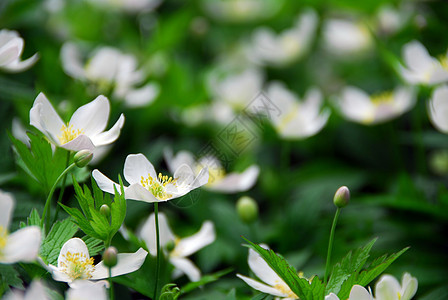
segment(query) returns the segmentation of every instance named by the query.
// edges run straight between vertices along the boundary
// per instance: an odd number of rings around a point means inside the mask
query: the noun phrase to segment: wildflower
[[[385,92],[375,95],[370,96],[359,88],[349,86],[344,89],[340,98],[339,107],[342,113],[347,119],[364,124],[376,124],[390,120],[410,110],[415,105],[415,95],[413,89],[406,87],[398,87],[393,91]]]
[[[158,217],[160,238],[161,247],[165,249],[171,264],[175,267],[174,276],[177,277],[184,274],[192,281],[198,281],[201,276],[200,270],[187,257],[196,252],[200,249],[212,243],[215,239],[215,232],[213,223],[210,221],[205,221],[197,233],[188,237],[180,238],[174,235],[169,226],[166,217],[163,213],[159,213]],[[142,239],[143,239],[148,247],[149,251],[152,255],[157,255],[155,215],[151,214],[142,227],[138,235]]]
[[[26,290],[25,292],[18,290],[12,290],[5,295],[2,299],[17,300],[28,300],[30,299],[49,300],[53,298],[45,291],[46,287],[42,284],[42,282],[38,280],[33,280],[30,285]]]
[[[99,300],[105,300],[109,299],[108,295],[106,290],[107,282],[102,281],[96,282],[86,280],[76,281],[76,283],[74,286],[69,288],[66,294],[66,300],[88,300],[92,299]]]
[[[403,51],[402,49],[405,66],[400,66],[400,71],[403,78],[410,84],[421,84],[434,85],[448,81],[448,53],[437,59],[430,56],[426,48],[418,41],[413,41],[403,46]]]
[[[169,170],[172,172],[182,165],[188,165],[192,170],[196,170],[196,174],[203,168],[207,168],[209,172],[208,182],[205,186],[205,188],[215,192],[230,193],[234,193],[246,191],[253,187],[258,177],[260,171],[258,165],[253,165],[247,168],[241,173],[233,172],[227,174],[218,159],[210,155],[203,157],[196,161],[192,153],[185,151],[179,151],[174,157],[171,150],[168,149],[164,151],[165,160]]]
[[[446,117],[448,113],[448,85],[442,85],[444,86],[437,87],[434,91],[431,99],[428,104],[428,109],[429,117],[433,125],[440,131],[444,133],[448,133],[448,120]]]
[[[31,262],[35,260],[39,251],[41,242],[41,229],[37,226],[30,226],[20,229],[10,235],[8,230],[14,206],[14,200],[11,194],[0,191],[0,263],[6,264],[10,264],[18,262]]]
[[[383,275],[378,281],[375,286],[375,295],[376,299],[401,300],[410,300],[415,294],[417,290],[418,286],[418,282],[416,278],[411,276],[409,273],[405,273],[402,277],[401,286],[395,277],[387,274]]]
[[[284,1],[278,0],[208,0],[206,1],[201,1],[204,9],[208,14],[219,21],[235,22],[248,22],[266,19],[272,16],[280,10],[283,5]]]
[[[276,130],[283,138],[290,139],[306,138],[316,134],[325,126],[330,114],[330,110],[324,109],[321,113],[322,103],[322,96],[319,90],[314,88],[309,90],[304,97],[304,101],[300,102],[296,95],[290,91],[282,84],[278,82],[274,82],[269,85],[267,89],[267,94],[270,99],[279,109],[280,113],[271,115],[270,119]]]
[[[351,290],[350,293],[349,298],[346,300],[374,300],[372,294],[363,287],[359,285],[354,285]],[[332,293],[331,293],[325,297],[325,300],[339,300],[339,298],[336,294]],[[382,298],[377,299],[380,300],[384,298]]]
[[[78,108],[74,113],[68,123],[64,123],[44,94],[40,93],[37,97],[30,112],[30,124],[42,132],[48,139],[52,143],[57,146],[71,151],[88,150],[92,150],[96,147],[110,144],[116,140],[124,123],[124,116],[122,113],[118,120],[110,130],[104,131],[106,127],[109,116],[110,108],[109,100],[105,97],[101,95],[91,102]]]
[[[146,12],[154,10],[158,6],[159,6],[162,0],[88,0],[94,4],[108,8],[113,8],[122,10],[126,12],[133,13],[137,13]]]
[[[23,51],[24,44],[24,40],[19,35],[16,31],[4,29],[0,31],[0,69],[2,69],[11,72],[18,72],[23,71],[29,68],[36,62],[38,58],[38,54],[35,54],[31,57],[23,61],[20,60],[20,57]]]
[[[196,177],[191,168],[185,164],[180,166],[174,173],[173,177],[160,174],[158,176],[153,166],[143,154],[132,154],[127,156],[124,166],[124,176],[126,180],[130,185],[124,189],[126,199],[137,200],[147,202],[157,202],[166,201],[183,196],[192,190],[197,188],[207,183],[209,178],[207,168],[202,168]],[[114,194],[114,185],[119,193],[121,187],[108,178],[99,171],[95,170],[91,173],[98,185],[103,191]]]
[[[48,265],[47,270],[52,273],[54,280],[59,281],[66,282],[76,287],[78,280],[97,280],[107,278],[109,277],[109,270],[102,261],[95,265],[93,256],[91,259],[87,246],[84,241],[78,238],[70,238],[62,247],[58,259],[58,266]],[[148,252],[141,248],[134,253],[123,253],[117,255],[117,264],[111,270],[112,277],[121,275],[133,272],[139,269],[145,260],[147,253]]]

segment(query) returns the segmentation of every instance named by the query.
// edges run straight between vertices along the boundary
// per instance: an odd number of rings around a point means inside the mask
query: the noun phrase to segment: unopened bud
[[[107,204],[103,204],[100,208],[100,213],[107,218],[110,216],[110,208]]]
[[[350,192],[347,186],[341,186],[336,192],[334,196],[333,202],[338,208],[342,208],[346,206],[349,202],[350,198]]]
[[[242,196],[237,202],[236,206],[238,215],[243,222],[249,224],[254,222],[258,217],[258,206],[256,202],[253,198],[246,196]]]
[[[105,266],[109,268],[110,268],[114,267],[117,263],[117,258],[118,252],[116,248],[112,246],[110,247],[108,247],[104,252],[102,258]]]
[[[171,240],[167,242],[165,246],[165,249],[169,252],[173,251],[175,247],[175,242]]]
[[[433,153],[430,157],[430,159],[429,164],[431,169],[435,174],[440,175],[444,175],[448,174],[448,151],[446,150],[441,150]]]
[[[93,153],[89,150],[79,150],[74,156],[74,162],[77,167],[82,168],[86,166],[92,159],[93,157]]]

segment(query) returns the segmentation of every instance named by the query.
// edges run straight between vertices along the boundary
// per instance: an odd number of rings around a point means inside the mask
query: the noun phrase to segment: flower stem
[[[109,298],[110,300],[114,300],[114,292],[112,280],[111,278],[112,278],[111,268],[110,267],[108,268],[109,272],[109,279],[108,277],[109,285]]]
[[[154,206],[155,221],[156,231],[156,239],[157,253],[156,272],[155,281],[154,296],[154,300],[157,300],[158,288],[159,271],[160,267],[160,259],[161,255],[160,250],[161,252],[160,245],[159,229],[158,218],[158,203],[156,202],[155,201]]]
[[[324,278],[324,282],[325,286],[327,284],[327,280],[329,275],[330,267],[331,256],[334,238],[334,235],[337,222],[340,212],[341,209],[338,207],[335,214],[332,225],[329,242],[327,256],[325,272]]]
[[[62,184],[61,189],[59,194],[57,203],[61,203],[62,198],[65,190],[66,180],[67,178],[67,174],[65,174],[62,180]],[[58,215],[60,208],[60,207],[58,204],[56,207],[56,212],[53,220],[53,224],[57,219]],[[69,165],[70,157],[71,152],[69,150],[67,153],[66,163],[66,167],[70,166]]]
[[[43,223],[45,219],[46,232],[50,231],[49,230],[50,212],[50,204],[52,197],[57,185],[62,178],[76,166],[73,162],[72,164],[65,169],[59,176],[56,180],[51,189],[45,203],[44,210],[42,216],[41,223],[41,228],[43,225]]]

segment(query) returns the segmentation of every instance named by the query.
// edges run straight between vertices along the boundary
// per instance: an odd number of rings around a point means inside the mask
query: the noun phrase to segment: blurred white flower
[[[138,107],[147,105],[153,102],[160,92],[160,87],[156,82],[149,83],[141,87],[137,87],[144,81],[145,77],[142,70],[137,70],[137,61],[135,57],[128,54],[124,54],[115,48],[109,47],[101,47],[92,53],[88,63],[84,64],[81,58],[81,54],[78,48],[73,43],[65,43],[61,50],[61,58],[64,71],[69,75],[74,78],[96,84],[101,91],[105,92],[113,90],[113,96],[120,99],[124,99],[125,103],[128,107]]]
[[[210,155],[205,156],[196,161],[192,153],[185,151],[181,151],[174,155],[170,149],[165,149],[164,153],[165,159],[168,169],[172,172],[182,165],[187,165],[198,173],[203,168],[207,168],[209,172],[208,182],[204,187],[209,190],[224,193],[234,193],[246,191],[253,187],[256,182],[260,171],[258,165],[253,165],[249,167],[241,173],[234,172],[226,174],[226,172],[217,158]]]
[[[52,299],[47,293],[45,289],[47,289],[45,287],[40,280],[33,280],[30,285],[26,290],[25,292],[16,289],[12,290],[4,295],[3,300],[32,300],[36,299],[41,300],[48,300]]]
[[[211,221],[205,221],[198,232],[188,237],[180,238],[173,234],[168,224],[166,216],[162,213],[159,213],[158,217],[159,227],[160,245],[167,253],[169,261],[175,268],[174,277],[178,277],[184,273],[191,281],[198,281],[201,276],[200,270],[187,257],[213,242],[216,239],[214,226]],[[144,240],[149,250],[152,255],[157,255],[155,215],[151,214],[142,227],[138,234],[139,237]]]
[[[109,269],[105,266],[103,260],[94,266],[94,259],[90,257],[88,249],[84,241],[79,238],[70,238],[62,247],[58,259],[58,265],[56,266],[50,264],[46,268],[52,275],[54,280],[59,281],[66,282],[73,287],[78,288],[80,283],[79,280],[97,280],[107,278],[109,277]],[[144,262],[148,252],[141,248],[134,253],[120,253],[117,257],[117,264],[111,268],[111,273],[113,277],[133,272],[139,269]]]
[[[349,298],[346,300],[374,300],[372,294],[363,287],[359,285],[354,285],[351,290],[350,293]],[[335,293],[331,293],[325,297],[325,300],[340,300],[338,296]],[[390,298],[378,298],[378,300],[385,300]]]
[[[203,0],[202,5],[204,9],[209,15],[218,20],[226,22],[250,22],[258,20],[268,19],[277,13],[283,5],[284,1],[282,0]]]
[[[303,101],[299,101],[298,97],[290,91],[280,82],[273,82],[268,87],[266,92],[269,99],[279,108],[280,114],[271,114],[270,119],[278,133],[284,138],[289,139],[295,139],[306,138],[316,134],[325,126],[331,111],[327,108],[322,111],[322,93],[316,88],[309,89],[305,96]]]
[[[416,100],[414,90],[409,87],[398,87],[393,91],[383,92],[379,94],[370,96],[365,92],[358,88],[349,86],[343,89],[342,94],[339,100],[338,105],[342,113],[347,119],[364,124],[375,124],[388,121],[401,115],[411,109],[414,105]]]
[[[382,34],[391,35],[397,32],[403,28],[406,23],[410,20],[412,13],[413,9],[410,3],[403,3],[397,8],[396,8],[389,4],[381,5],[376,14],[377,30]]]
[[[448,81],[448,52],[437,59],[430,56],[426,48],[418,41],[413,41],[403,46],[403,55],[405,66],[400,66],[400,71],[403,78],[410,84],[422,84],[433,85]]]
[[[401,284],[398,282],[396,278],[392,276],[387,274],[382,276],[378,281],[375,286],[375,295],[376,299],[399,300],[410,300],[415,294],[417,290],[418,286],[418,282],[416,278],[411,276],[409,273],[404,273]]]
[[[255,289],[264,293],[279,297],[275,299],[280,299],[289,300],[298,299],[298,296],[294,293],[293,293],[289,287],[277,274],[266,262],[258,253],[251,249],[249,249],[248,263],[251,270],[262,282],[253,279],[239,274],[236,275],[250,286]],[[267,249],[269,248],[265,245],[259,245]]]
[[[246,50],[248,59],[262,65],[273,65],[280,66],[285,65],[294,61],[301,57],[308,51],[316,30],[318,19],[317,15],[314,10],[308,9],[303,12],[297,19],[294,27],[277,34],[269,28],[264,27],[258,29],[253,33],[251,43]]]
[[[102,6],[106,8],[121,9],[127,12],[132,13],[139,13],[144,12],[151,11],[158,7],[163,0],[87,0],[90,2],[97,5]]]
[[[124,124],[124,116],[122,113],[118,120],[110,130],[104,131],[106,127],[109,116],[110,108],[109,100],[105,97],[101,95],[91,102],[80,107],[73,114],[69,122],[65,124],[55,110],[44,94],[40,93],[37,97],[30,111],[30,124],[35,127],[45,135],[49,140],[53,144],[68,150],[75,151],[86,149],[92,150],[96,147],[111,144],[117,139]]]
[[[89,300],[93,299],[98,300],[105,300],[109,299],[106,289],[107,283],[103,282],[95,282],[87,280],[78,280],[74,286],[69,288],[66,294],[66,300]]]
[[[132,154],[127,156],[124,166],[124,176],[126,180],[130,185],[124,188],[125,199],[137,200],[147,202],[157,202],[166,201],[183,196],[192,190],[197,188],[207,183],[209,178],[207,168],[203,168],[196,177],[191,168],[185,164],[180,166],[176,170],[173,177],[165,176],[160,173],[158,176],[153,166],[143,154]],[[101,190],[114,194],[114,185],[119,193],[120,191],[120,186],[108,178],[96,169],[91,173]]]
[[[14,200],[11,194],[0,191],[0,263],[5,264],[10,264],[18,262],[31,262],[36,259],[40,248],[41,240],[41,229],[37,226],[28,226],[18,230],[11,234],[9,234],[8,229],[12,216],[14,205]]]
[[[433,125],[440,131],[444,133],[448,133],[448,85],[445,85],[438,87],[433,91],[433,95],[428,104],[428,111],[430,119]]]
[[[348,19],[327,19],[323,26],[323,31],[324,45],[327,51],[333,54],[340,56],[351,57],[351,55],[360,53],[371,47],[372,43],[372,38],[367,26],[362,23],[356,21],[352,21]]]
[[[24,45],[24,41],[17,32],[12,30],[2,29],[0,32],[0,69],[10,72],[18,72],[26,70],[30,67],[37,61],[38,57],[37,53],[31,57],[23,61],[20,58],[22,54]]]

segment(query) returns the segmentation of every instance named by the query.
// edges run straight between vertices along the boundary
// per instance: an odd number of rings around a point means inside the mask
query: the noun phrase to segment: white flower
[[[10,264],[18,262],[31,262],[36,259],[40,248],[41,240],[41,229],[37,226],[29,226],[18,230],[11,234],[9,234],[8,229],[12,215],[14,204],[14,200],[11,194],[0,191],[0,263],[6,264]]]
[[[430,56],[426,48],[418,41],[412,41],[404,46],[402,51],[405,64],[406,67],[400,66],[400,71],[403,78],[408,82],[412,84],[424,84],[433,85],[448,81],[448,53],[437,59]]]
[[[365,92],[358,88],[349,86],[343,90],[338,105],[341,111],[346,118],[353,121],[364,124],[376,124],[390,120],[410,110],[414,105],[416,100],[414,90],[408,87],[398,87],[393,91],[385,92],[375,95],[370,96]]]
[[[48,300],[52,299],[47,293],[44,286],[41,281],[37,280],[33,280],[30,285],[26,290],[25,292],[18,290],[12,290],[6,294],[5,295],[2,299],[5,300],[31,300],[35,299],[42,300]]]
[[[322,95],[320,91],[314,88],[309,90],[304,97],[304,101],[299,101],[296,95],[289,91],[281,82],[274,82],[269,85],[267,89],[267,95],[272,102],[279,108],[279,114],[271,114],[270,119],[278,133],[284,138],[289,139],[306,138],[316,134],[325,126],[330,114],[329,108],[322,111]]]
[[[297,295],[294,294],[289,287],[266,262],[258,253],[251,249],[249,249],[248,263],[251,270],[262,282],[253,279],[239,274],[237,276],[248,284],[248,285],[257,290],[277,297],[279,297],[275,299],[283,299],[287,300],[298,299]],[[267,245],[261,245],[262,247],[267,249]]]
[[[170,262],[175,268],[174,277],[177,277],[184,274],[192,281],[198,281],[201,276],[200,270],[187,257],[213,242],[215,239],[215,232],[213,223],[210,221],[205,221],[198,232],[188,237],[180,238],[174,235],[168,225],[166,217],[163,213],[159,213],[158,217],[160,242],[161,248],[165,248]],[[148,247],[149,251],[152,255],[157,255],[155,215],[151,214],[142,227],[138,234],[141,239],[143,239]],[[175,246],[173,247],[165,247],[170,244]]]
[[[115,141],[119,135],[124,123],[124,116],[123,113],[113,127],[109,131],[104,131],[106,127],[109,116],[110,108],[109,100],[105,97],[101,95],[91,102],[78,108],[74,113],[68,123],[64,123],[44,94],[40,93],[37,97],[30,112],[30,124],[35,127],[45,135],[51,143],[68,150],[77,151],[85,149],[93,150],[96,147],[106,145]]]
[[[62,247],[58,259],[58,266],[48,265],[47,270],[52,273],[53,279],[57,281],[67,282],[77,288],[80,280],[97,280],[107,278],[109,277],[109,270],[102,261],[95,265],[94,264],[94,259],[90,257],[88,249],[84,241],[78,238],[70,238]],[[112,277],[121,275],[133,272],[139,269],[144,262],[148,252],[141,248],[134,253],[121,253],[117,255],[117,264],[111,270]]]
[[[150,11],[154,9],[159,6],[162,0],[88,0],[91,2],[98,5],[106,7],[121,9],[127,12],[133,13],[137,13]]]
[[[207,168],[203,168],[196,177],[191,168],[185,164],[180,166],[174,173],[174,177],[163,176],[160,172],[158,176],[153,166],[143,154],[132,154],[127,156],[124,166],[124,176],[126,180],[130,185],[124,189],[126,199],[137,200],[147,202],[160,202],[180,197],[208,182],[208,173]],[[114,185],[119,193],[121,187],[97,170],[93,170],[92,174],[100,189],[106,192],[114,194]]]
[[[192,153],[185,151],[180,151],[175,156],[169,148],[164,151],[165,160],[169,170],[172,172],[182,165],[187,165],[198,173],[203,168],[208,168],[209,174],[208,182],[205,186],[208,190],[225,193],[234,193],[246,191],[253,187],[256,182],[260,171],[258,165],[253,165],[249,167],[241,173],[234,172],[226,174],[225,170],[222,166],[218,159],[210,155],[205,156],[196,161]]]
[[[4,29],[0,31],[0,69],[2,69],[11,72],[19,72],[24,70],[30,67],[36,62],[38,58],[38,54],[35,54],[31,57],[23,61],[20,60],[23,50],[24,44],[24,40],[20,37],[16,31]]]
[[[392,276],[387,274],[382,276],[378,281],[375,286],[375,295],[376,299],[381,300],[410,300],[415,294],[417,290],[418,286],[418,282],[416,278],[411,276],[409,273],[404,273],[401,284],[398,282],[396,278]]]
[[[363,287],[359,285],[354,285],[351,290],[348,300],[374,300],[372,294]],[[340,300],[338,296],[333,293],[331,293],[325,297],[325,300]],[[379,298],[378,300],[387,300],[385,299]]]
[[[369,48],[372,44],[372,38],[367,28],[364,24],[346,19],[329,19],[324,23],[323,31],[325,47],[331,53],[341,56],[351,57],[351,55],[361,52]]]
[[[377,21],[377,25],[379,32],[385,34],[390,35],[395,33],[402,29],[409,20],[412,14],[413,8],[410,3],[402,3],[398,9],[389,4],[381,5],[376,14]]]
[[[287,64],[303,56],[309,48],[317,26],[317,14],[312,10],[310,9],[303,12],[297,19],[294,27],[284,31],[277,35],[269,28],[260,28],[255,31],[252,37],[252,42],[246,51],[247,53],[248,59],[263,65],[275,65],[279,66]]]
[[[142,71],[137,69],[137,61],[135,57],[129,54],[125,54],[114,48],[110,47],[102,47],[93,52],[88,63],[84,65],[81,58],[81,54],[78,48],[72,43],[65,43],[61,50],[61,57],[63,68],[66,73],[74,78],[93,83],[97,85],[100,90],[107,91],[113,88],[113,96],[124,100],[127,107],[140,107],[151,103],[158,96],[160,89],[159,85],[155,83],[151,83],[137,88],[144,80],[144,75]]]
[[[430,119],[433,125],[440,131],[444,133],[448,133],[448,85],[442,85],[444,86],[437,87],[434,91],[431,99],[428,104],[428,111]]]
[[[92,299],[99,300],[105,300],[109,299],[106,289],[107,284],[103,281],[95,282],[87,280],[78,280],[75,285],[69,288],[66,294],[66,300],[88,300]]]

